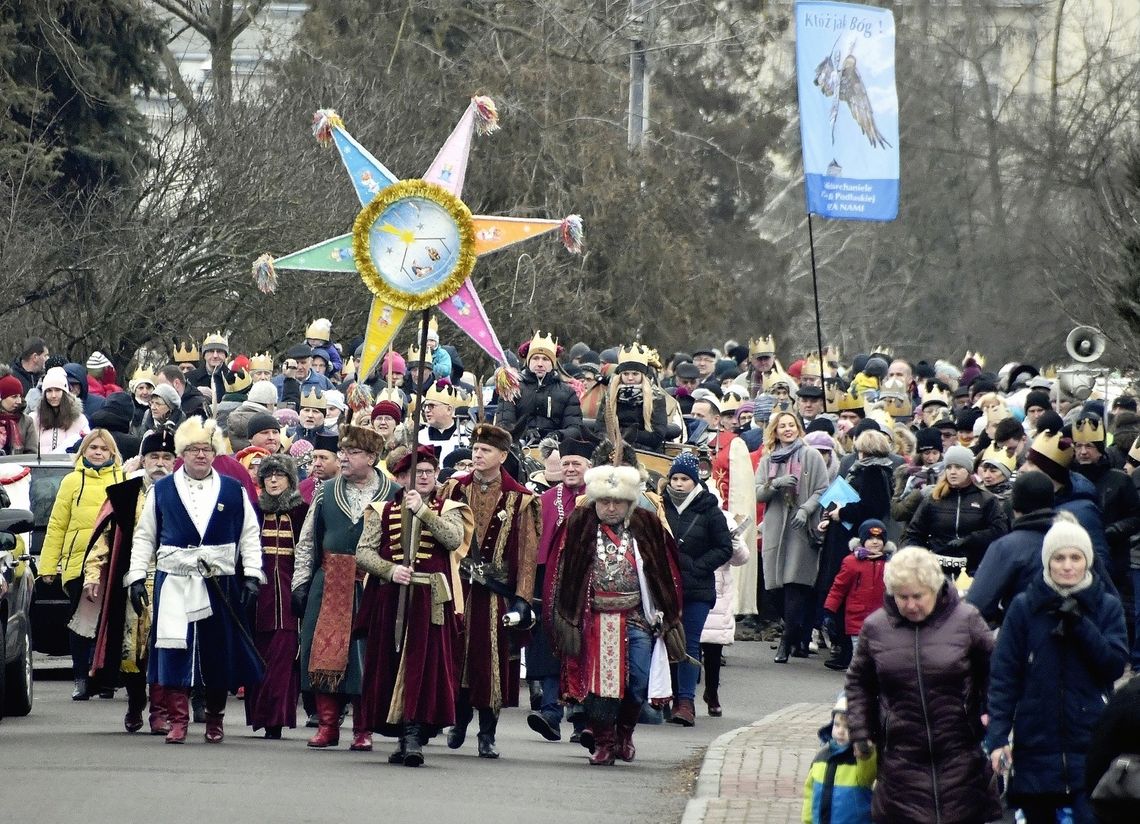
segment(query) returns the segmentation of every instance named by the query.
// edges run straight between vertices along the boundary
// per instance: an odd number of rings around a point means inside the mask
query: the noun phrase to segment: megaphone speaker
[[[1088,326],[1078,326],[1069,333],[1066,340],[1066,349],[1069,356],[1079,363],[1090,363],[1096,361],[1104,354],[1106,343],[1104,335],[1098,329]]]

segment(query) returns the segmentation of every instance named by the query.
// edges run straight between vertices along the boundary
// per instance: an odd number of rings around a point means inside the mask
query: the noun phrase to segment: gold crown
[[[425,403],[432,402],[446,405],[454,409],[467,403],[467,397],[462,393],[458,387],[446,384],[441,386],[437,383],[433,383],[428,389],[424,396]]]
[[[393,403],[403,409],[405,405],[405,399],[401,390],[396,387],[386,387],[376,392],[375,402],[388,401]]]
[[[299,407],[322,410],[327,410],[327,400],[324,393],[317,387],[313,386],[303,387]]]
[[[1074,443],[1103,443],[1106,439],[1105,431],[1101,421],[1090,417],[1076,419],[1072,426],[1072,439]]]
[[[1074,455],[1071,443],[1062,444],[1063,437],[1061,432],[1050,432],[1046,430],[1036,436],[1031,446],[1031,451],[1036,453],[1066,469],[1071,463]]]
[[[413,343],[409,349],[406,358],[406,364],[408,369],[414,368],[419,363],[421,356],[420,349],[418,343]],[[430,369],[432,365],[431,357],[425,358],[425,366]]]
[[[557,362],[557,353],[558,347],[557,340],[550,334],[544,335],[540,330],[536,330],[529,344],[526,355],[527,362],[536,353],[546,354],[553,363]]]
[[[765,393],[771,394],[776,387],[782,384],[788,388],[789,392],[793,392],[797,387],[796,382],[777,364],[771,371],[764,375],[763,382],[763,389]]]
[[[838,365],[840,358],[840,350],[835,346],[827,346],[824,351],[824,361],[829,364],[833,363]]]
[[[200,358],[200,351],[195,343],[191,339],[188,346],[180,341],[174,349],[172,355],[175,363],[197,363]]]
[[[894,419],[888,410],[880,406],[865,411],[866,418],[874,420],[878,423],[885,433],[892,433],[894,426]]]
[[[226,394],[240,392],[249,388],[253,382],[250,373],[245,369],[238,369],[231,372],[228,378],[224,373],[222,377],[223,386]]]
[[[228,339],[219,330],[206,336],[202,344],[202,351],[205,352],[214,349],[220,349],[228,353],[229,349]]]
[[[871,348],[871,353],[885,356],[888,360],[893,358],[893,349],[885,345],[879,344]]]
[[[947,392],[936,386],[920,394],[921,396],[921,405],[924,407],[929,404],[938,403],[951,407],[951,397]]]
[[[647,351],[647,364],[652,368],[658,370],[662,369],[663,365],[658,350],[650,347]]]
[[[744,399],[737,394],[729,392],[725,394],[723,398],[719,401],[720,410],[721,414],[734,413],[744,403]]]
[[[429,318],[428,331],[429,329],[429,336],[434,332],[438,337],[438,323],[437,319],[434,315]]]
[[[973,359],[979,368],[985,368],[986,358],[979,352],[967,351],[962,362],[962,367],[965,368],[969,360]]]
[[[350,356],[343,364],[343,372],[346,378],[355,377],[358,366],[354,356]]]
[[[633,343],[629,348],[623,346],[619,348],[618,357],[618,371],[624,371],[631,368],[637,371],[647,372],[649,365],[649,355],[651,350],[639,343]]]
[[[913,414],[913,402],[903,382],[897,379],[891,379],[883,382],[879,391],[879,399],[882,403],[884,408],[894,417],[905,417]]]
[[[307,328],[305,334],[305,339],[313,339],[328,342],[331,336],[331,321],[326,318],[318,318],[311,323]]]
[[[834,384],[826,388],[827,407],[829,411],[839,412],[848,411],[861,411],[865,409],[865,401],[863,397],[854,395],[844,391]]]
[[[749,355],[753,358],[763,356],[775,356],[776,344],[773,335],[767,335],[767,336],[749,339]]]
[[[254,354],[249,361],[249,368],[250,372],[265,371],[272,372],[274,368],[273,360],[269,353],[265,352],[260,354]]]
[[[146,383],[153,387],[155,386],[155,376],[154,372],[148,369],[140,367],[135,371],[130,380],[129,385],[129,389],[133,392],[136,387],[141,383]]]
[[[988,462],[998,464],[1007,468],[1011,474],[1017,469],[1016,457],[1008,453],[1006,449],[993,443],[983,451],[979,465]]]

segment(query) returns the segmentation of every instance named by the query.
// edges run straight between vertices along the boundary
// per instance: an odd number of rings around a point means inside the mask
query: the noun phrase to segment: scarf
[[[786,464],[788,468],[787,473],[796,479],[796,483],[786,490],[794,497],[802,469],[801,450],[804,445],[802,438],[798,438],[790,444],[780,444],[769,454],[768,481],[774,479],[779,473],[780,466]]]
[[[617,394],[618,403],[632,404],[640,404],[643,399],[643,391],[641,386],[625,384],[619,387]]]
[[[695,485],[688,493],[681,493],[676,491],[670,486],[666,487],[667,494],[679,513],[683,513],[689,504],[699,495],[701,488],[699,485]]]
[[[303,499],[295,488],[291,487],[278,495],[271,495],[263,490],[258,499],[258,504],[263,513],[279,513],[288,512],[303,503]]]
[[[1091,571],[1087,570],[1082,580],[1073,586],[1067,587],[1059,585],[1050,577],[1047,566],[1043,571],[1043,578],[1046,585],[1052,590],[1059,594],[1063,598],[1069,597],[1089,588],[1093,582],[1093,577]]]
[[[7,436],[5,448],[9,454],[16,454],[24,445],[20,432],[19,425],[21,418],[21,413],[0,413],[0,426],[6,430]]]

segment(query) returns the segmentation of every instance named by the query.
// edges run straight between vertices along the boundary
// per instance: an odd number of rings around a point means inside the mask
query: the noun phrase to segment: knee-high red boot
[[[334,747],[339,744],[340,724],[340,702],[337,696],[332,694],[316,692],[314,696],[319,724],[317,733],[306,743],[309,748],[323,748]]]

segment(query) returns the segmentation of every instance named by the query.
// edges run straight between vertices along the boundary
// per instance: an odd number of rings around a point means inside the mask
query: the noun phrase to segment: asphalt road
[[[268,821],[287,823],[364,821],[380,815],[384,821],[453,822],[489,821],[548,824],[679,821],[706,745],[718,735],[751,722],[792,702],[830,702],[842,685],[842,675],[823,668],[820,657],[775,666],[768,642],[747,642],[728,647],[721,694],[726,715],[713,720],[700,704],[695,728],[639,725],[636,733],[637,761],[609,768],[589,767],[585,749],[567,742],[547,743],[527,728],[524,709],[504,710],[498,733],[499,761],[476,758],[473,723],[464,749],[450,752],[438,738],[425,751],[427,765],[415,770],[385,763],[394,742],[376,736],[376,749],[367,755],[347,751],[347,721],[339,750],[313,751],[304,746],[310,730],[286,730],[282,741],[265,741],[243,725],[244,713],[237,699],[230,697],[224,744],[205,745],[201,725],[192,725],[187,746],[167,746],[161,738],[122,731],[125,696],[121,690],[113,700],[70,701],[71,681],[66,670],[39,671],[32,715],[0,721],[3,785],[0,820],[10,822],[79,820],[93,824],[223,824]]]

